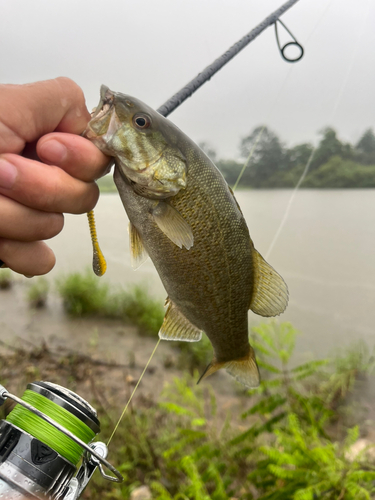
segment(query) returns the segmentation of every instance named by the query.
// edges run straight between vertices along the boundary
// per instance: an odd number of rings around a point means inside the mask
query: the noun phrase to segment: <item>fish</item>
[[[172,122],[138,99],[122,93],[113,91],[103,85],[101,89],[100,103],[93,113],[84,135],[104,153],[112,157],[115,165],[114,180],[129,219],[130,248],[133,268],[137,268],[150,256],[168,294],[164,320],[159,332],[159,338],[167,340],[197,342],[206,333],[213,347],[213,359],[197,382],[223,368],[245,387],[258,387],[260,379],[254,351],[249,342],[248,325],[248,310],[265,317],[277,316],[285,310],[288,302],[288,289],[284,280],[263,258],[255,248],[239,205],[233,193],[220,172],[204,152]]]

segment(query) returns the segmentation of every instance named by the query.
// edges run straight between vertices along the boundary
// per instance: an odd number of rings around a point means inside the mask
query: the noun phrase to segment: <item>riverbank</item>
[[[179,368],[181,354],[172,343],[162,341],[111,444],[109,459],[126,476],[122,486],[105,483],[97,474],[82,498],[93,500],[128,498],[141,485],[145,486],[151,500],[175,500],[182,498],[201,500],[210,498],[222,500],[274,498],[281,491],[279,498],[293,498],[287,493],[308,490],[327,500],[335,500],[348,485],[355,484],[345,497],[349,500],[371,498],[360,493],[374,493],[375,468],[374,457],[365,450],[374,443],[375,403],[368,395],[373,381],[371,374],[375,362],[367,346],[357,346],[337,360],[314,360],[294,366],[290,365],[298,335],[290,323],[265,322],[253,330],[251,341],[256,351],[263,381],[258,389],[246,390],[222,370],[197,387],[198,372],[190,373]],[[49,294],[46,308],[31,309],[26,299],[30,281],[19,277],[9,289],[0,290],[0,298],[4,313],[1,319],[0,380],[11,392],[21,395],[29,382],[36,380],[48,380],[62,385],[80,394],[96,407],[102,424],[100,439],[108,439],[156,343],[155,337],[142,336],[138,328],[119,320],[93,316],[73,318],[66,314],[61,299],[54,293]],[[0,417],[10,410],[10,405],[1,408]]]

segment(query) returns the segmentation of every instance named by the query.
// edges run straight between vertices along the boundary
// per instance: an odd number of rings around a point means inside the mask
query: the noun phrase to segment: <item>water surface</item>
[[[363,339],[370,345],[374,345],[375,305],[375,190],[300,190],[295,198],[285,225],[268,259],[269,263],[283,276],[289,286],[290,302],[287,311],[279,318],[291,322],[304,333],[299,343],[299,350],[314,355],[322,356],[355,340]],[[128,219],[117,194],[103,194],[96,209],[96,216],[99,241],[108,263],[108,271],[102,280],[116,286],[142,281],[146,283],[150,290],[162,299],[167,296],[150,259],[136,271],[131,269],[127,231]],[[254,244],[260,253],[266,255],[284,214],[291,195],[291,190],[245,190],[235,193],[247,221]],[[64,231],[50,243],[57,256],[57,264],[50,277],[82,269],[91,265],[91,246],[86,216],[67,215]],[[250,311],[250,322],[255,323],[259,318]]]

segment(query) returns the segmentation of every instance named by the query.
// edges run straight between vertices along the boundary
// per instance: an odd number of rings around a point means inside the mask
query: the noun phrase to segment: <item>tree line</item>
[[[252,151],[251,159],[241,178],[240,186],[256,188],[291,188],[297,184],[308,162],[313,151],[313,145],[309,143],[303,143],[290,148],[286,147],[275,133],[266,126],[259,126],[241,140],[239,150],[240,161],[224,159],[218,159],[215,150],[206,143],[198,144],[214,162],[223,174],[229,185],[234,185],[243,166]],[[326,127],[320,133],[320,141],[313,154],[308,172],[301,186],[307,188],[375,188],[375,135],[371,128],[367,129],[355,145],[341,141],[332,127]]]

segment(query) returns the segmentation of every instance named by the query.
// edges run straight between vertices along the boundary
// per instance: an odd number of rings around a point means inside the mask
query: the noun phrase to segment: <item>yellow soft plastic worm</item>
[[[87,215],[89,224],[90,232],[93,248],[93,269],[94,273],[98,276],[102,276],[105,274],[107,267],[106,261],[98,243],[96,228],[95,223],[94,212],[93,210],[87,213]]]

